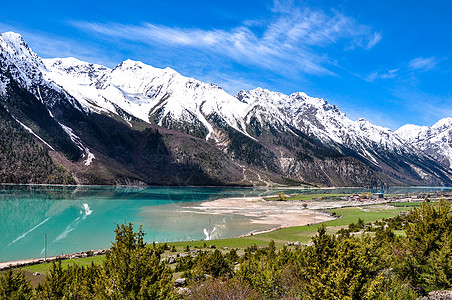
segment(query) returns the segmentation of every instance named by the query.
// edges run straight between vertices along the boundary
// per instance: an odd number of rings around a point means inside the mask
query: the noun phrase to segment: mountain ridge
[[[160,166],[154,155],[150,158],[141,142],[128,138],[150,139],[167,150],[159,154],[163,164],[178,169],[178,164],[185,164],[193,179],[201,174],[212,178],[205,181],[217,184],[267,184],[308,183],[324,185],[349,185],[372,186],[418,184],[451,184],[452,176],[450,170],[438,164],[418,146],[402,138],[390,129],[375,125],[363,119],[352,121],[334,105],[323,99],[310,97],[300,92],[287,95],[259,88],[249,91],[241,91],[233,97],[218,86],[183,76],[170,68],[158,69],[138,61],[126,60],[112,69],[71,58],[40,59],[17,34],[8,33],[0,35],[0,93],[5,99],[15,98],[10,94],[30,93],[26,98],[42,111],[47,110],[45,121],[35,119],[22,98],[14,102],[2,101],[14,114],[14,109],[27,126],[37,128],[36,133],[63,154],[58,160],[78,178],[92,172],[89,177],[104,176],[103,184],[116,183],[117,176],[149,184],[165,184],[160,180],[147,178]],[[62,136],[59,141],[43,127],[48,126]],[[151,129],[164,134],[156,139],[151,137]],[[98,126],[110,126],[117,132],[108,132]],[[99,167],[105,174],[91,171]],[[91,183],[86,177],[78,182]],[[115,165],[115,169],[109,168],[108,164]],[[109,147],[123,149],[119,152]],[[17,91],[10,90],[16,84]],[[216,153],[214,157],[204,155]]]

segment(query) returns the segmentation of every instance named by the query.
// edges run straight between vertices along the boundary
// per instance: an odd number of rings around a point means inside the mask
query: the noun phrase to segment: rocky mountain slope
[[[376,126],[364,120],[352,121],[335,106],[322,99],[310,97],[303,93],[286,95],[258,88],[251,91],[242,91],[233,97],[217,86],[183,76],[171,69],[157,69],[139,62],[128,60],[111,69],[72,58],[41,60],[16,33],[7,33],[0,36],[0,102],[11,116],[33,131],[35,141],[52,156],[54,162],[69,170],[78,183],[113,184],[117,183],[197,185],[254,184],[297,184],[304,183],[345,186],[418,185],[450,185],[452,176],[450,171],[415,146],[411,145],[387,128]]]
[[[431,127],[425,126],[420,126],[409,124],[403,126],[395,132],[406,142],[414,146],[425,153],[427,153],[440,163],[452,169],[452,118],[445,118],[439,121]]]

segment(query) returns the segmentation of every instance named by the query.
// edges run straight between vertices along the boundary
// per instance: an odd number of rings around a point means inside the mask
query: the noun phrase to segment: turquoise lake
[[[204,229],[216,227],[214,238],[223,238],[232,237],[258,230],[266,229],[270,226],[251,224],[249,218],[236,215],[209,215],[198,212],[190,208],[200,202],[229,197],[239,197],[275,194],[281,190],[236,188],[156,187],[128,187],[22,186],[6,185],[0,187],[0,261],[4,261],[44,257],[44,235],[47,234],[47,255],[52,256],[81,251],[103,249],[108,248],[113,240],[115,224],[131,222],[137,226],[142,225],[146,235],[145,240],[161,242],[205,239]],[[388,193],[403,193],[421,191],[433,192],[444,188],[395,188],[384,191]],[[347,193],[369,191],[365,189],[338,189],[326,191],[330,193]],[[314,193],[325,192],[325,190],[292,190],[285,192]]]

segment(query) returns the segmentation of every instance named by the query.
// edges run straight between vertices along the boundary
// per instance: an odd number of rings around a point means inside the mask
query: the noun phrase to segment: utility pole
[[[45,250],[44,248],[45,252],[44,250],[45,254],[45,262],[47,262],[47,234],[45,234]]]
[[[211,234],[210,229],[211,231],[210,227],[211,229],[211,218],[209,218],[208,231],[208,239],[211,240],[211,235],[210,237]]]

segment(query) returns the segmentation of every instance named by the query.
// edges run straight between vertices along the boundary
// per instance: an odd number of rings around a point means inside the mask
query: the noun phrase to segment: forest
[[[452,289],[452,217],[451,204],[444,200],[433,204],[426,200],[407,214],[367,224],[361,220],[344,228],[334,235],[327,234],[325,227],[321,227],[308,246],[287,246],[277,249],[274,242],[265,247],[251,246],[239,255],[235,249],[210,249],[206,251],[196,251],[196,255],[179,255],[171,266],[163,254],[175,250],[169,245],[144,243],[145,234],[141,228],[135,229],[131,223],[119,225],[115,228],[116,238],[102,263],[85,266],[74,264],[63,268],[60,261],[54,263],[46,279],[34,288],[21,271],[10,270],[0,277],[0,299],[7,299],[417,299],[433,291]],[[184,274],[175,281],[175,272]]]

